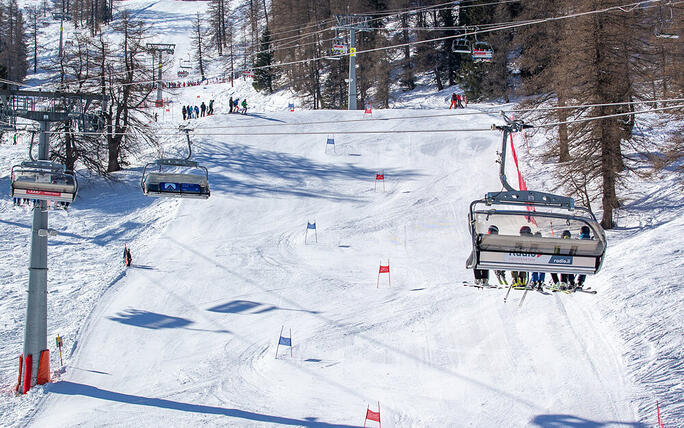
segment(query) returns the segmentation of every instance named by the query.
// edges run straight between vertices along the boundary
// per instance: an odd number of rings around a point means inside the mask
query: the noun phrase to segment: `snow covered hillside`
[[[367,406],[376,411],[379,402],[383,427],[529,426],[546,427],[654,426],[658,400],[666,426],[684,426],[684,330],[681,251],[684,205],[679,182],[670,171],[655,179],[631,183],[630,199],[615,230],[608,233],[609,247],[603,270],[586,282],[598,295],[530,292],[520,308],[521,290],[503,304],[504,289],[478,289],[461,285],[473,275],[464,265],[471,248],[466,218],[469,202],[500,188],[496,155],[502,135],[498,132],[408,133],[436,129],[483,129],[502,121],[479,104],[457,111],[404,108],[436,108],[449,92],[403,96],[392,110],[374,110],[371,118],[358,111],[284,111],[292,96],[282,92],[271,98],[254,92],[247,79],[234,85],[206,85],[167,92],[177,106],[216,99],[216,115],[191,121],[194,158],[209,169],[212,196],[207,201],[156,199],[143,196],[139,184],[143,165],[156,157],[148,152],[109,181],[80,171],[81,191],[68,212],[50,212],[50,226],[60,233],[49,241],[48,327],[53,383],[33,388],[26,396],[14,397],[19,355],[22,351],[31,224],[31,211],[13,205],[7,194],[0,199],[0,339],[0,426],[362,426]],[[133,0],[122,3],[150,22],[183,55],[190,50],[186,34],[194,13],[207,3]],[[175,106],[156,123],[167,156],[184,152],[184,136],[176,134],[181,117]],[[10,167],[25,159],[29,140],[21,134],[17,146],[5,139],[0,146],[0,187],[8,188]],[[539,172],[521,147],[519,155],[530,188],[541,190],[549,178],[545,171]],[[226,114],[229,96],[249,99],[250,115]],[[121,253],[125,243],[133,250],[133,267],[122,268]],[[64,337],[63,366],[54,343],[57,333]],[[293,345],[277,347],[281,330]],[[376,173],[385,172],[385,185],[375,182]],[[389,261],[391,276],[377,273]]]

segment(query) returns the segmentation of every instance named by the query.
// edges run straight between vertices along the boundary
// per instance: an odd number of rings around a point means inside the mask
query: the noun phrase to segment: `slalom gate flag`
[[[379,269],[379,273],[388,273],[390,272],[390,268],[388,264],[387,266],[380,265]]]
[[[290,103],[289,102],[288,107],[291,112],[294,111],[294,103]]]
[[[659,404],[658,402],[656,403],[657,407],[658,425],[659,428],[664,428],[664,425],[661,416],[659,408]]]
[[[367,409],[366,418],[368,420],[379,422],[380,422],[380,412],[375,412],[369,409]]]
[[[307,229],[314,229],[315,231],[316,227],[316,223],[311,223],[307,222]]]
[[[331,137],[327,138],[327,143],[325,144],[333,144],[333,145],[335,144],[334,139],[335,138],[329,138]]]
[[[376,180],[384,180],[384,173],[380,174],[376,173]]]
[[[526,183],[520,171],[517,157],[513,141],[513,135],[511,132],[510,137],[510,142],[511,150],[516,168],[518,176],[519,182],[519,189],[523,191],[527,191]],[[527,220],[537,226],[536,220],[532,216],[528,216]],[[534,207],[530,206],[526,206],[527,210],[531,212],[535,211]]]
[[[287,337],[280,336],[279,340],[279,344],[285,346],[292,346],[291,343],[291,338]]]

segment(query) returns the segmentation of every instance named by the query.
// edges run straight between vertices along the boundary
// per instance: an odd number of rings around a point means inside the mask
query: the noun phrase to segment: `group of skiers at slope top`
[[[521,271],[511,271],[512,283],[512,288],[521,287],[542,290],[545,282],[545,272],[532,272],[528,281],[528,276],[529,272]],[[574,274],[561,273],[559,278],[557,273],[550,273],[552,281],[551,286],[552,289],[569,290],[582,289],[587,275],[581,274],[577,276]],[[489,286],[489,270],[474,269],[475,285]],[[541,232],[537,231],[534,236],[529,226],[524,225],[520,229],[520,236],[533,237],[541,237]],[[498,280],[501,285],[509,285],[504,270],[494,270],[495,274]],[[587,225],[580,227],[580,232],[579,239],[591,239],[590,234],[590,229]],[[495,225],[490,225],[487,233],[495,235],[499,233],[499,228]],[[571,239],[571,232],[568,230],[563,230],[561,237],[563,239]]]
[[[239,98],[234,99],[230,96],[229,103],[229,113],[237,113],[246,114],[247,110],[247,103],[246,99],[243,99],[241,104]],[[241,105],[242,109],[239,109]]]
[[[463,100],[462,96],[461,95],[454,92],[451,97],[451,102],[449,108],[450,110],[453,106],[455,108],[453,109],[464,108],[465,108],[462,102]]]
[[[204,117],[209,115],[213,115],[214,111],[214,101],[213,99],[209,101],[208,107],[203,101],[200,106],[194,105],[196,106],[187,105],[189,106],[182,106],[182,110],[183,120]]]

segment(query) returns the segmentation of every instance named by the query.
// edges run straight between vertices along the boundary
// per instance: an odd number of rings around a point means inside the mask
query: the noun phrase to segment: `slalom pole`
[[[282,332],[284,328],[284,326],[285,325],[281,326],[281,331],[279,335],[277,346],[275,357],[276,360],[277,358],[279,347],[280,341],[280,337],[282,337]]]
[[[526,288],[520,302],[518,306],[521,307],[529,290],[530,289]]]
[[[293,357],[292,350],[293,345],[292,336],[291,327],[290,329],[290,344],[291,358]]]
[[[508,297],[513,285],[513,280],[511,280],[511,284],[510,284],[507,292],[504,298],[504,303],[506,303]]]

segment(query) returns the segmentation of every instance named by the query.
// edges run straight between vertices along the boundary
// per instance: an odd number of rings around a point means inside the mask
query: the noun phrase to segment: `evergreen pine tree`
[[[266,90],[270,93],[273,93],[273,82],[276,78],[274,70],[271,66],[273,61],[273,53],[271,49],[270,34],[268,27],[266,27],[261,37],[260,48],[256,57],[253,86],[257,91]]]

